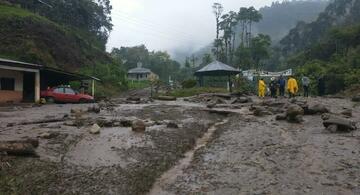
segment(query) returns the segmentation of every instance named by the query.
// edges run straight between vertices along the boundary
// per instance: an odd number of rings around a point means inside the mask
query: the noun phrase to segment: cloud
[[[114,47],[129,46],[144,44],[151,50],[174,50],[179,48],[193,50],[200,48],[212,41],[215,35],[215,20],[212,11],[212,4],[216,1],[208,0],[111,0],[113,7],[112,15],[114,27],[107,46],[108,50]],[[255,6],[257,8],[270,4],[273,0],[220,0],[216,2],[222,3],[226,12],[232,10],[236,11],[241,7]]]

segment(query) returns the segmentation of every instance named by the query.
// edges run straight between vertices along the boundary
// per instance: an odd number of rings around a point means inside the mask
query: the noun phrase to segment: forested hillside
[[[304,74],[310,76],[315,81],[320,78],[324,78],[326,82],[326,93],[332,94],[348,88],[354,85],[360,84],[360,19],[359,15],[360,5],[360,0],[336,0],[328,6],[315,22],[309,23],[302,23],[292,30],[289,35],[281,41],[282,45],[282,54],[286,59],[283,63],[283,67],[288,67],[295,68],[299,75]]]
[[[295,27],[298,22],[301,21],[310,22],[315,20],[322,11],[324,11],[329,2],[328,0],[294,0],[290,1],[276,1],[270,6],[263,7],[258,10],[262,17],[262,18],[258,23],[254,23],[253,28],[254,34],[262,34],[269,35],[272,41],[272,45],[276,45],[283,37],[287,35],[290,30]],[[193,53],[197,65],[202,64],[202,59],[204,55],[211,53],[212,45],[208,45],[197,51]],[[178,52],[177,58],[184,63],[187,56],[190,61],[193,57],[191,53],[186,55],[186,52]],[[235,38],[235,42],[238,47],[241,41],[240,39],[241,31],[241,26],[239,23],[235,33],[237,35]],[[234,11],[239,11],[240,8],[234,8]]]
[[[288,35],[281,40],[281,45],[282,51],[286,54],[290,54],[299,51],[312,45],[316,43],[333,27],[342,26],[346,26],[354,24],[360,22],[360,0],[336,0],[327,7],[325,11],[320,14],[316,21],[309,23],[302,22],[298,23],[296,27],[292,29]]]
[[[271,6],[267,6],[259,9],[259,11],[262,15],[264,19],[254,26],[258,33],[266,34],[270,36],[274,44],[278,43],[285,35],[287,35],[290,29],[294,28],[299,21],[310,22],[314,21],[318,16],[320,12],[324,11],[329,2],[328,0],[293,0],[289,1],[278,2],[280,1],[273,2]]]

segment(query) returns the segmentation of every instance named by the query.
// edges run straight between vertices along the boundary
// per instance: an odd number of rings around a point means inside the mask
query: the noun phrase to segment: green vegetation
[[[36,3],[32,1],[4,1],[0,1],[0,34],[2,35],[0,39],[0,57],[40,64],[78,73],[94,76],[101,79],[103,81],[97,84],[97,96],[115,95],[121,91],[127,89],[127,83],[125,79],[126,73],[121,61],[113,60],[109,54],[105,51],[105,41],[96,34],[98,33],[91,30],[86,27],[79,25],[78,26],[69,21],[71,23],[60,22],[56,19],[44,13],[44,5]],[[51,10],[60,14],[63,7],[54,6]],[[90,10],[81,14],[91,17]],[[94,1],[86,0],[89,4]],[[99,11],[95,6],[92,9]],[[80,2],[85,3],[85,1]]]
[[[186,80],[182,82],[182,87],[186,89],[190,88],[194,88],[197,84],[197,81],[193,79],[188,79],[190,80]]]
[[[208,93],[226,93],[228,92],[227,89],[223,88],[219,88],[205,87],[199,88],[201,87],[194,87],[196,88],[178,89],[173,91],[168,94],[169,95],[176,97],[189,97],[201,94]]]
[[[313,80],[312,90],[316,92],[317,84],[317,80],[324,77],[325,83],[325,94],[333,94],[349,88],[360,83],[360,24],[359,26],[360,18],[356,10],[360,10],[360,2],[352,0],[338,0],[329,4],[325,11],[321,14],[317,20],[308,24],[303,22],[298,24],[298,26],[290,31],[289,35],[284,38],[281,42],[282,55],[285,60],[281,62],[283,67],[287,67],[294,68],[299,75],[308,75]]]
[[[131,89],[142,89],[150,87],[151,85],[150,81],[128,81],[128,88]]]

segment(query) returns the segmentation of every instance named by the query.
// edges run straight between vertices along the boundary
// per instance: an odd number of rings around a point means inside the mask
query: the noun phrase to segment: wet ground
[[[39,157],[20,157],[0,156],[0,194],[360,194],[360,131],[345,133],[329,133],[324,129],[320,115],[305,116],[302,124],[295,124],[284,121],[276,121],[274,114],[256,118],[249,110],[250,104],[245,104],[235,108],[215,108],[215,110],[232,112],[210,112],[203,103],[192,103],[179,100],[174,102],[165,102],[157,101],[145,104],[117,104],[102,109],[100,113],[87,112],[80,117],[87,121],[85,125],[77,126],[71,125],[74,119],[71,115],[71,109],[86,109],[92,105],[63,104],[59,105],[46,105],[39,107],[18,107],[0,108],[0,141],[36,138],[45,132],[55,135],[49,139],[39,138],[40,144],[36,151]],[[98,135],[89,134],[90,126],[100,120],[131,120],[140,119],[146,123],[147,129],[145,133],[135,133],[128,127],[118,125],[114,127],[102,127]],[[347,99],[313,99],[309,102],[320,102],[328,106],[333,113],[339,113],[345,108],[353,109],[352,120],[360,122],[360,108]],[[27,122],[48,120],[50,119],[62,119],[55,122],[31,124]],[[166,127],[170,123],[176,123],[178,128]]]

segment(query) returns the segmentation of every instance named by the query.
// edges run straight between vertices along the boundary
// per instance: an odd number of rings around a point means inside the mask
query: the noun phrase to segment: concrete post
[[[39,102],[40,100],[40,71],[39,71],[35,73],[35,102]]]
[[[95,92],[95,81],[93,78],[92,83],[92,95],[94,98]]]

